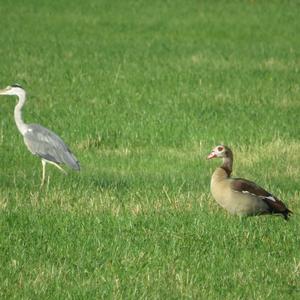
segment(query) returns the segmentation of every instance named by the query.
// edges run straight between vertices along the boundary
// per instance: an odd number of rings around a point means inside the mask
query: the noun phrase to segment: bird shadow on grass
[[[118,177],[118,178],[111,176],[104,176],[102,177],[96,176],[92,178],[92,184],[97,188],[101,190],[120,190],[118,191],[126,190],[130,189],[132,184],[130,184],[130,179],[122,177]]]

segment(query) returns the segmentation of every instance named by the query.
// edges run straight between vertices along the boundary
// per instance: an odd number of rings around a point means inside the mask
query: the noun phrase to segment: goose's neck
[[[211,187],[212,191],[215,190],[217,184],[218,186],[220,183],[229,179],[232,171],[233,161],[233,155],[231,150],[229,149],[228,149],[225,157],[223,157],[223,162],[221,166],[217,168],[216,169],[212,175],[211,182]]]
[[[26,99],[26,95],[25,91],[23,91],[17,94],[18,98],[19,99],[17,104],[15,107],[14,112],[14,116],[17,127],[21,134],[24,135],[27,129],[27,125],[24,122],[22,118],[22,113],[21,111],[23,106],[24,106]]]
[[[212,183],[216,183],[227,179],[230,177],[232,170],[233,161],[233,157],[232,153],[228,153],[228,155],[227,156],[223,158],[223,162],[222,165],[215,170],[212,176]]]
[[[233,161],[233,157],[232,153],[229,153],[228,156],[223,158],[223,163],[220,168],[222,168],[226,173],[229,178],[232,172]]]

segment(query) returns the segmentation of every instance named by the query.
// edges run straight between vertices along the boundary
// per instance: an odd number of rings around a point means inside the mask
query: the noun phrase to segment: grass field
[[[0,4],[0,88],[16,82],[26,87],[28,99],[23,114],[25,122],[42,124],[56,132],[67,142],[81,162],[81,173],[71,172],[66,177],[53,167],[48,167],[49,180],[44,188],[40,190],[41,162],[28,152],[14,123],[13,110],[17,99],[1,96],[0,101],[0,299],[300,299],[300,193],[299,189],[300,173],[300,40],[299,1],[131,1],[2,0]],[[220,161],[205,161],[212,147],[220,143],[227,143],[235,153],[234,175],[254,180],[282,199],[294,213],[289,223],[275,216],[254,217],[242,219],[229,215],[216,204],[209,192],[210,176]]]

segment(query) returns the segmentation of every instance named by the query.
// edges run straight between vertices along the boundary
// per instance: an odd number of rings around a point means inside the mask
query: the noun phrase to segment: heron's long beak
[[[6,95],[9,89],[8,87],[4,89],[1,89],[0,91],[0,95]]]

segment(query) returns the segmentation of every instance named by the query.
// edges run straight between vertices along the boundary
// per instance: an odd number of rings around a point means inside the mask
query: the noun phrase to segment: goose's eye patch
[[[221,147],[219,147],[216,149],[220,152],[223,151],[224,148],[220,146]]]

